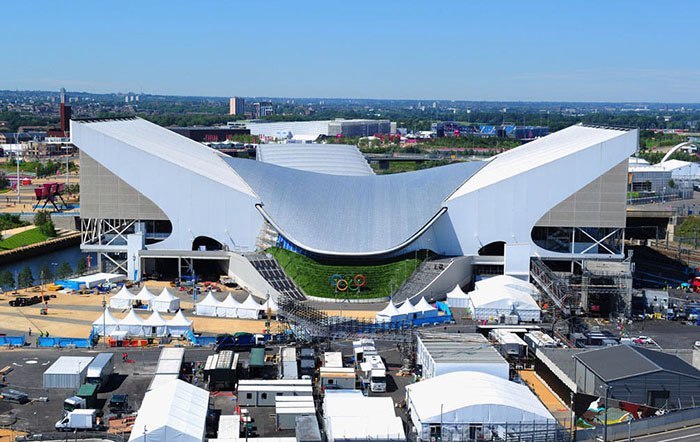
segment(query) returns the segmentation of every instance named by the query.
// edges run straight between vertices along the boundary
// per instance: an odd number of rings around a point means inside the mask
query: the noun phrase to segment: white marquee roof
[[[222,302],[215,298],[211,290],[210,290],[202,301],[198,302],[197,305],[218,307],[222,305]]]
[[[172,294],[170,290],[166,287],[164,287],[160,294],[155,298],[153,299],[160,302],[167,302],[180,299],[178,297]]]
[[[178,311],[173,318],[168,321],[167,320],[167,325],[170,326],[191,326],[193,321],[185,317],[184,312],[183,314],[182,310],[178,310]]]
[[[406,300],[398,309],[399,314],[409,314],[414,313],[416,312],[410,300]]]
[[[513,422],[554,421],[553,416],[530,390],[528,387],[485,373],[470,371],[462,371],[442,375],[407,386],[406,389],[410,404],[422,423],[439,422],[442,408],[443,423],[460,422],[487,422],[498,423]]]
[[[108,308],[106,308],[102,314],[98,319],[93,322],[93,325],[99,325],[97,326],[108,325],[115,325],[119,324],[119,320],[114,317],[110,312]]]
[[[156,442],[179,441],[187,442],[196,441],[201,442],[205,438],[206,419],[209,403],[209,392],[180,380],[174,380],[165,383],[147,392],[139,409],[129,441],[134,442]]]
[[[385,308],[378,312],[376,315],[377,316],[391,317],[400,315],[401,314],[398,308],[390,301]]]
[[[141,317],[137,315],[134,309],[130,309],[128,314],[119,322],[120,325],[137,326],[144,325],[144,321]]]
[[[244,302],[240,304],[240,308],[245,309],[251,310],[255,309],[257,310],[261,310],[264,308],[256,301],[255,301],[251,294],[244,301]]]
[[[424,312],[436,310],[436,308],[432,306],[426,301],[424,297],[421,297],[417,304],[413,306],[415,312]]]
[[[477,309],[482,308],[492,308],[505,309],[515,307],[516,310],[541,310],[536,301],[527,293],[507,287],[487,287],[489,288],[478,289],[471,292],[468,295],[473,308]]]
[[[114,295],[109,299],[118,299],[133,300],[137,297],[131,293],[126,287],[127,286],[122,286],[122,288]]]
[[[448,293],[447,294],[447,298],[451,298],[456,299],[454,298],[468,299],[469,297],[460,287],[459,285],[456,285],[454,289]]]
[[[516,290],[520,291],[529,295],[539,293],[538,289],[531,283],[509,275],[499,275],[493,277],[487,278],[476,282],[475,285],[477,290],[486,289],[495,289],[502,288]]]
[[[136,296],[135,299],[141,301],[149,301],[154,298],[157,297],[145,286],[143,286]]]
[[[144,322],[143,320],[143,325],[148,326],[154,327],[163,326],[167,325],[167,321],[164,319],[162,317],[158,311],[153,311],[149,318],[147,318]]]
[[[235,299],[231,293],[228,293],[227,297],[219,304],[222,306],[232,308],[238,308],[242,307],[242,303],[241,303]]]

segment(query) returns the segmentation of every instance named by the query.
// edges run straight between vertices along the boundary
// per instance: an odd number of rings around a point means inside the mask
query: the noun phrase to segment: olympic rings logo
[[[338,291],[345,292],[349,290],[354,291],[359,291],[361,287],[366,286],[366,277],[362,274],[356,274],[354,277],[346,279],[343,275],[335,274],[330,277],[330,285]]]

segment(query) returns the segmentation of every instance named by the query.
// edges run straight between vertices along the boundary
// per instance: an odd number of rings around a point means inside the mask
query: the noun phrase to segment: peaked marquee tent
[[[192,321],[185,317],[181,310],[179,310],[172,319],[167,321],[167,330],[169,334],[173,336],[180,337],[186,335],[188,331],[192,330]]]
[[[399,309],[390,301],[386,307],[381,311],[376,313],[375,320],[376,322],[381,323],[396,321],[401,321],[399,320],[405,319],[405,315],[399,312]]]
[[[105,308],[103,313],[98,319],[93,322],[93,331],[100,335],[105,335],[105,329],[107,335],[119,330],[119,320],[115,318],[110,312],[108,308]]]
[[[439,312],[438,309],[432,306],[428,303],[424,297],[421,297],[418,303],[413,307],[415,312],[421,316],[419,317],[431,317],[438,316]]]
[[[226,298],[222,301],[221,305],[217,311],[217,315],[222,317],[233,318],[238,318],[239,310],[241,308],[242,304],[235,299],[231,293],[229,293]]]
[[[174,312],[180,309],[180,299],[171,293],[169,289],[165,287],[160,294],[151,301],[151,309],[156,311],[163,312]]]
[[[152,336],[153,335],[161,337],[162,336],[166,336],[168,333],[167,321],[164,319],[162,317],[158,311],[153,311],[150,317],[143,322],[144,333],[148,336]]]
[[[136,297],[125,286],[121,286],[123,287],[114,295],[109,299],[109,307],[116,309],[131,309],[133,301]]]
[[[472,310],[473,319],[480,320],[487,320],[496,319],[502,315],[518,314],[520,321],[540,321],[541,309],[532,296],[522,291],[511,288],[497,287],[479,289],[475,290],[469,293],[470,307]]]
[[[222,302],[216,299],[211,291],[209,291],[206,297],[201,301],[195,305],[195,311],[196,315],[201,316],[208,316],[213,317],[218,316],[219,310],[222,306]]]
[[[134,336],[144,336],[144,320],[136,314],[135,310],[131,309],[128,314],[124,318],[119,321],[119,331],[126,331],[129,335]]]
[[[458,284],[451,292],[447,293],[447,303],[450,308],[469,308],[469,296],[463,292]]]
[[[135,297],[135,301],[139,301],[143,304],[148,306],[149,310],[150,309],[150,305],[152,300],[156,298],[156,296],[145,286],[144,285]]]
[[[249,295],[244,301],[238,308],[238,318],[247,319],[257,319],[260,312],[263,308],[258,302],[253,299],[252,295]]]

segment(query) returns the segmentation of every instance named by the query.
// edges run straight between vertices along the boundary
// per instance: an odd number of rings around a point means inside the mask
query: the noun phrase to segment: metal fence
[[[649,434],[659,433],[694,425],[700,424],[700,407],[697,407],[668,413],[660,416],[655,416],[643,419],[630,421],[624,423],[609,425],[607,429],[607,440],[614,440],[638,437]],[[602,440],[604,432],[604,426],[597,426],[599,427],[583,430],[577,430],[575,440],[578,442],[584,442]]]

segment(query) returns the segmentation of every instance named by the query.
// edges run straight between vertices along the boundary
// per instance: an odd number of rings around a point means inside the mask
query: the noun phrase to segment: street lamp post
[[[106,335],[106,311],[107,313],[106,304],[106,298],[104,292],[102,296],[103,318],[103,336],[105,348],[109,347],[108,346]]]

